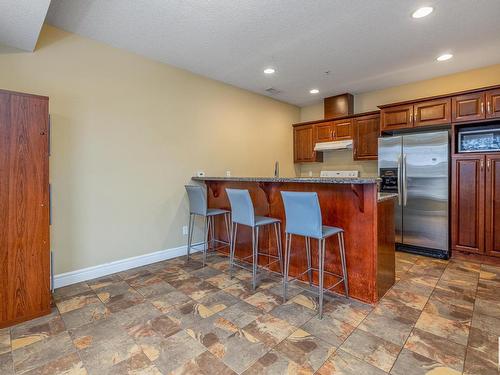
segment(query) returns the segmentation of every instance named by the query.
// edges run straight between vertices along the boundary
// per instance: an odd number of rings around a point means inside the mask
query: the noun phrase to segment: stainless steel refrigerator
[[[444,131],[435,132],[408,134],[379,138],[378,153],[378,163],[379,175],[382,179],[381,191],[397,192],[399,196],[396,205],[395,215],[396,241],[398,249],[441,258],[449,258],[449,131]]]

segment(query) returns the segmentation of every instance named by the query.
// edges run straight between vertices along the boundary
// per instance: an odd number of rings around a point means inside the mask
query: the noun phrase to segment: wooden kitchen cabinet
[[[490,90],[486,92],[486,107],[487,105],[486,113],[486,117],[490,119],[491,118],[500,118],[500,89],[496,89],[494,90]]]
[[[462,95],[452,97],[452,122],[460,122],[480,120],[485,119],[485,92],[476,92],[473,93]]]
[[[426,126],[445,125],[451,123],[451,98],[445,98],[443,99],[439,99],[416,103],[414,106],[414,126],[417,127]]]
[[[324,159],[322,153],[314,152],[314,129],[313,125],[305,125],[294,127],[294,163],[305,162],[320,162]]]
[[[51,310],[50,273],[49,216],[49,167],[48,144],[48,98],[39,96],[5,91],[0,90],[0,328],[48,314]]]
[[[500,257],[500,155],[486,155],[486,177],[485,210],[485,227],[486,231],[485,236],[485,248],[487,255]]]
[[[461,155],[453,158],[452,168],[452,249],[475,253],[484,253],[484,220],[485,198],[485,155]]]
[[[333,140],[334,123],[330,121],[331,122],[318,123],[313,126],[314,130],[314,143],[323,142],[328,142]]]
[[[338,141],[336,140],[341,140],[352,139],[352,119],[343,119],[345,120],[340,120],[334,121],[333,126],[334,124],[333,133],[333,140]]]
[[[378,139],[380,131],[380,115],[372,115],[355,118],[353,121],[353,160],[376,160],[378,157]]]
[[[383,108],[381,111],[381,122],[380,126],[382,131],[389,131],[401,129],[409,128],[413,127],[413,121],[414,107],[412,103],[408,105],[402,105],[391,107]]]

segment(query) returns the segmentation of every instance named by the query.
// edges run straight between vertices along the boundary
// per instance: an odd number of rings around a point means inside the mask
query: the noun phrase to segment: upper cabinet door
[[[487,254],[500,257],[500,155],[486,155],[486,194],[485,205],[486,221],[485,225],[486,231],[485,244]]]
[[[325,122],[323,123],[318,123],[314,125],[314,141],[315,143],[322,142],[328,142],[333,140],[333,131],[334,127],[333,122]]]
[[[350,119],[346,119],[344,120],[340,120],[334,121],[334,127],[333,136],[334,140],[337,140],[352,139],[352,120]]]
[[[354,145],[353,150],[353,156],[354,160],[376,160],[378,157],[378,139],[380,131],[380,115],[371,115],[357,118],[354,119],[353,126],[354,133],[353,140]]]
[[[306,125],[300,126],[294,128],[294,163],[305,162],[313,162],[322,161],[322,153],[318,153],[314,151],[314,145],[313,138],[314,134],[314,129],[312,125]]]
[[[450,97],[445,99],[440,99],[417,103],[414,106],[414,120],[415,126],[445,125],[451,123],[451,101]]]
[[[409,105],[404,105],[392,107],[385,108],[381,110],[381,131],[388,131],[413,127],[413,120],[414,108],[413,103]]]
[[[495,89],[497,90],[491,90],[486,92],[486,107],[487,105],[486,116],[488,118],[500,118],[500,89]]]
[[[460,122],[478,120],[485,119],[485,92],[478,92],[480,93],[475,93],[457,96],[452,98],[452,122]]]

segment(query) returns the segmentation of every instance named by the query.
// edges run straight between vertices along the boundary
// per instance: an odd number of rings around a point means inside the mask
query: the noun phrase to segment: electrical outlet
[[[309,177],[312,177],[313,175],[312,171],[309,171]]]
[[[188,225],[187,227],[186,225],[182,227],[182,234],[184,235],[188,235]]]
[[[231,176],[231,172],[232,171],[228,170],[226,172],[226,177],[230,177]]]

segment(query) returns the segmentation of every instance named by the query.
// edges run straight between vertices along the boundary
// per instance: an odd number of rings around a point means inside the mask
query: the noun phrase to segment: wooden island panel
[[[347,265],[350,297],[369,303],[374,303],[394,284],[395,276],[394,230],[393,215],[394,204],[392,200],[377,202],[377,187],[375,183],[371,184],[279,182],[206,181],[209,207],[230,209],[225,188],[233,188],[248,189],[255,207],[256,214],[278,218],[282,221],[282,232],[283,250],[285,246],[285,213],[280,191],[314,191],[318,193],[324,225],[342,227],[345,232],[346,261]],[[307,265],[304,238],[294,235],[292,243],[292,255],[290,263],[290,275],[294,276],[304,271]],[[326,270],[340,275],[341,271],[337,235],[327,239],[325,262]],[[238,229],[236,249],[236,257],[240,258],[251,254],[251,228],[239,225]],[[261,251],[276,254],[275,232],[264,226],[260,233],[259,240]],[[317,240],[311,240],[313,266],[317,267],[318,263]],[[216,233],[220,239],[227,240],[222,220],[217,223]],[[331,276],[326,276],[325,285],[330,285],[337,279]],[[333,291],[344,295],[344,285],[340,284]],[[267,257],[260,256],[259,265],[266,265],[268,261]],[[276,263],[270,268],[276,272],[280,269]],[[315,271],[313,280],[317,285],[318,275]],[[307,281],[307,274],[301,278]],[[221,251],[229,252],[227,248]]]

